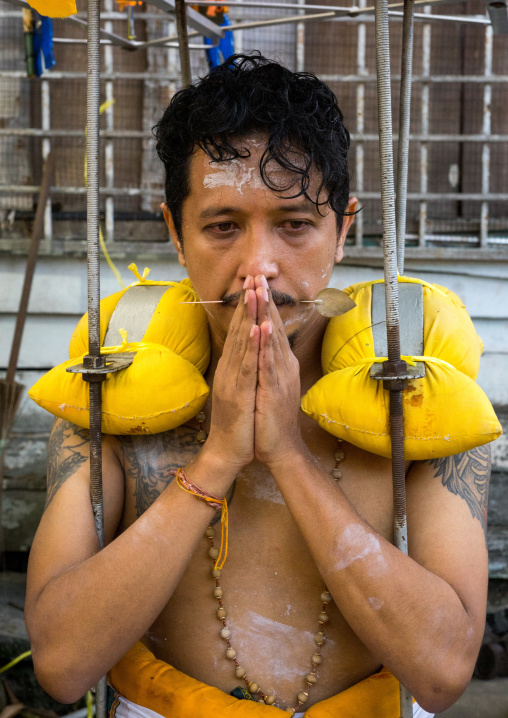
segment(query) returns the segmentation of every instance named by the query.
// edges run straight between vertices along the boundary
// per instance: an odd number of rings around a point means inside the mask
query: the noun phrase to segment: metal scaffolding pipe
[[[414,0],[405,0],[404,7],[401,67],[401,77],[399,111],[399,135],[397,167],[396,218],[397,240],[397,262],[399,274],[404,274],[404,259],[406,224],[407,188],[409,143],[410,121],[412,69],[413,51],[414,7]]]
[[[191,76],[190,57],[188,45],[188,38],[186,16],[186,9],[184,0],[176,0],[175,9],[176,20],[178,39],[178,45],[181,70],[182,88],[188,87],[191,83]]]
[[[395,377],[405,365],[400,356],[400,342],[396,236],[392,133],[390,63],[387,0],[376,0],[375,22],[376,40],[376,63],[378,82],[379,151],[380,155],[383,238],[388,360],[384,365],[386,379],[384,384],[390,394],[390,423],[394,516],[394,533],[395,545],[407,555],[406,501],[405,489],[404,438],[402,392],[403,381]],[[412,700],[405,687],[400,684],[400,710],[401,718],[412,718]]]

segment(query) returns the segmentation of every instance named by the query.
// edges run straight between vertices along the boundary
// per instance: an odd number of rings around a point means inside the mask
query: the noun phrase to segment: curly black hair
[[[162,118],[154,128],[157,152],[165,167],[166,174],[165,189],[166,204],[172,215],[178,237],[182,241],[182,204],[189,192],[189,162],[195,147],[200,147],[214,162],[250,157],[250,152],[238,141],[255,132],[261,132],[268,137],[266,149],[260,160],[260,174],[267,187],[279,193],[297,191],[284,197],[292,198],[304,195],[319,208],[327,203],[336,213],[339,230],[349,201],[349,175],[347,161],[350,138],[334,93],[312,73],[291,71],[257,52],[250,55],[239,54],[231,56],[221,65],[196,83],[176,93],[172,99]],[[286,187],[272,185],[266,171],[268,163],[273,160],[296,176]],[[309,197],[310,172],[313,165],[320,172],[321,181],[315,198]],[[326,191],[325,200],[320,201],[322,189]]]

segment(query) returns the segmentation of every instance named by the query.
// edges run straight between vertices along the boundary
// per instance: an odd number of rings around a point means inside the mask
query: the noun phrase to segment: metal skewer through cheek
[[[298,303],[314,304],[317,310],[321,315],[329,318],[341,315],[349,311],[356,306],[355,302],[346,293],[334,288],[325,288],[318,293],[317,297],[313,300],[298,300]],[[190,301],[180,302],[180,304],[223,304],[228,305],[222,300],[198,300],[196,301]]]

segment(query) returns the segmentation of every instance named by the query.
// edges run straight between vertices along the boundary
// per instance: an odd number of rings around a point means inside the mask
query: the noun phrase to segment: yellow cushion
[[[174,428],[186,422],[196,415],[205,404],[209,391],[208,387],[198,369],[174,352],[159,344],[131,344],[121,347],[123,352],[136,351],[132,365],[126,369],[108,375],[102,386],[102,431],[107,434],[129,434],[156,433]],[[66,369],[82,362],[83,356],[69,360],[52,369],[33,386],[29,394],[36,402],[54,415],[84,428],[89,428],[89,387],[79,374],[68,373]]]
[[[419,460],[456,454],[493,440],[501,434],[501,427],[486,395],[474,381],[477,375],[483,346],[460,299],[450,291],[415,279],[400,277],[399,282],[407,281],[421,283],[423,287],[425,378],[410,381],[403,393],[405,445],[406,459]],[[334,435],[375,454],[390,457],[391,447],[389,432],[389,394],[381,382],[370,377],[370,369],[375,359],[374,343],[371,325],[372,282],[354,285],[345,290],[358,305],[349,312],[330,320],[323,342],[322,353],[323,376],[302,399],[302,410],[317,421],[321,427]]]
[[[100,305],[100,342],[102,347],[111,317],[119,301],[130,287],[166,284],[168,288],[159,301],[143,337],[144,342],[157,343],[171,349],[197,367],[201,373],[205,373],[210,357],[210,345],[207,318],[202,306],[198,304],[182,304],[182,302],[190,302],[198,299],[189,281],[179,282],[153,282],[143,280],[101,300]],[[88,312],[78,322],[70,341],[69,350],[70,359],[88,353]]]
[[[119,346],[105,348],[103,353],[136,352],[133,363],[130,367],[108,375],[102,386],[102,429],[104,433],[119,434],[157,433],[175,428],[195,416],[205,404],[210,389],[202,376],[208,365],[210,353],[208,324],[203,306],[180,303],[197,299],[190,282],[152,282],[142,279],[130,286],[163,284],[168,286],[158,303],[148,324],[141,343],[129,343]],[[67,373],[66,368],[81,363],[88,352],[88,318],[86,314],[78,324],[72,336],[69,349],[71,359],[48,372],[29,390],[29,396],[52,414],[85,428],[89,427],[89,387],[79,374]],[[102,345],[112,313],[128,288],[101,300],[100,340]]]

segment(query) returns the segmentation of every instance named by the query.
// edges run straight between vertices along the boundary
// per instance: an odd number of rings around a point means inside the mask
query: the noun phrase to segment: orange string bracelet
[[[228,547],[228,509],[226,497],[217,497],[202,489],[192,482],[186,475],[183,467],[176,470],[171,470],[170,475],[176,476],[176,484],[185,491],[204,501],[217,510],[221,509],[221,542],[219,552],[214,567],[216,569],[222,569],[225,563],[227,557]]]

